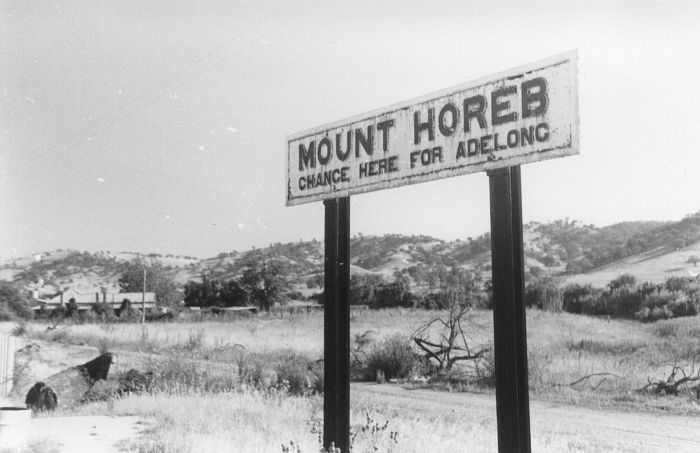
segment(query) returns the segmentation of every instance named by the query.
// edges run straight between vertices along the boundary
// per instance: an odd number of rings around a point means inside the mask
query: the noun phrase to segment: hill
[[[601,228],[567,219],[546,223],[532,222],[524,226],[524,248],[527,277],[553,276],[562,282],[590,282],[601,286],[622,273],[632,273],[642,280],[661,281],[673,275],[688,275],[696,265],[689,260],[694,256],[700,256],[700,211],[677,222],[640,221],[619,223]],[[74,250],[58,250],[4,261],[0,267],[0,281],[8,281],[29,290],[38,290],[44,293],[55,293],[60,288],[75,287],[83,291],[99,290],[102,286],[115,288],[126,263],[137,258],[157,265],[180,286],[191,280],[199,280],[203,277],[228,280],[239,276],[245,267],[254,262],[273,260],[280,264],[289,280],[301,290],[318,291],[323,281],[323,241],[312,240],[292,243],[274,243],[266,247],[241,251],[223,252],[212,258],[198,259],[194,257],[126,252],[81,252]],[[489,233],[465,240],[447,241],[423,235],[408,236],[395,234],[380,236],[355,235],[351,240],[351,274],[376,274],[391,280],[398,272],[413,282],[434,265],[458,266],[482,272],[484,279],[490,278],[490,237]]]

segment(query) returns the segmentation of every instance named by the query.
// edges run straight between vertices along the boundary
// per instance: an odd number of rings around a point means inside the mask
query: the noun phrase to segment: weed
[[[27,324],[25,321],[21,320],[12,328],[12,335],[18,337],[24,336],[27,332]]]
[[[388,431],[389,421],[382,422],[375,420],[371,412],[368,410],[365,411],[365,420],[361,425],[351,428],[350,449],[353,453],[366,453],[379,451],[381,447],[384,447],[383,451],[392,452],[398,443],[398,432],[394,431]],[[362,441],[356,445],[357,440]],[[387,432],[389,436],[385,438]]]
[[[601,355],[611,355],[615,356],[622,355],[629,355],[637,352],[644,347],[642,344],[624,340],[620,341],[605,341],[589,339],[582,339],[577,342],[573,340],[568,340],[566,343],[566,348],[570,351],[576,352],[578,351]]]
[[[111,342],[109,338],[110,337],[104,336],[99,338],[98,342],[97,347],[98,350],[101,355],[110,352],[111,348]]]
[[[188,338],[183,348],[187,351],[193,351],[201,349],[205,343],[206,335],[203,329],[197,329],[199,330],[189,332]]]

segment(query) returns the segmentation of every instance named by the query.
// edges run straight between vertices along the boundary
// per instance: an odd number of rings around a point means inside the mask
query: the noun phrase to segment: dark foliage
[[[153,372],[147,372],[143,373],[134,369],[130,369],[129,371],[119,378],[119,385],[118,394],[138,393],[150,391],[153,381]]]
[[[417,363],[418,357],[411,347],[409,338],[400,334],[395,334],[381,340],[371,346],[367,355],[367,364],[372,376],[376,376],[377,371],[383,371],[386,379],[402,378],[406,378]]]
[[[283,296],[289,285],[283,275],[283,266],[279,263],[272,261],[262,263],[258,262],[252,263],[245,269],[240,280],[241,287],[245,290],[249,304],[256,306],[267,311],[277,303],[283,303]]]
[[[213,279],[208,279],[203,276],[202,282],[195,282],[191,281],[186,284],[184,288],[184,298],[186,306],[215,307],[224,307],[245,306],[247,301],[247,293],[237,281],[231,280],[223,282]]]
[[[524,297],[526,306],[538,308],[542,310],[557,312],[562,311],[563,303],[562,292],[551,279],[543,279],[531,282],[526,287]]]
[[[105,353],[90,361],[76,367],[88,380],[91,385],[99,379],[106,380],[110,367],[113,362],[113,353]]]
[[[33,411],[35,412],[48,411],[52,411],[56,409],[57,405],[57,397],[54,391],[43,382],[37,382],[28,392],[25,399],[25,405]]]
[[[349,297],[350,305],[370,305],[374,300],[376,291],[379,286],[385,283],[384,278],[376,274],[369,274],[365,275],[351,275]]]
[[[564,288],[563,295],[563,307],[566,312],[593,315],[605,315],[615,317],[632,318],[645,322],[649,322],[676,317],[689,316],[694,316],[700,313],[700,280],[675,277],[670,278],[662,285],[657,285],[646,282],[637,285],[636,278],[630,275],[623,275],[609,282],[606,290],[594,288],[590,285],[579,285],[573,284]]]
[[[29,319],[33,317],[33,312],[30,307],[29,299],[20,292],[17,287],[8,283],[2,282],[0,284],[0,320],[10,320],[16,317],[24,319]]]

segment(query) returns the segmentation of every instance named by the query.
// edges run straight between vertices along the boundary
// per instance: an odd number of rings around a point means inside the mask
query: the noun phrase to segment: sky
[[[524,222],[569,218],[601,226],[629,220],[677,220],[700,209],[700,100],[695,86],[700,78],[700,1],[523,2],[360,1],[341,2],[173,0],[55,1],[0,0],[0,239],[0,257],[10,257],[63,248],[209,256],[274,243],[323,238],[324,209],[321,202],[285,208],[286,135],[470,81],[573,49],[579,50],[580,155],[528,164],[521,168]],[[446,240],[463,239],[489,232],[488,176],[478,173],[351,197],[351,234],[425,234]]]

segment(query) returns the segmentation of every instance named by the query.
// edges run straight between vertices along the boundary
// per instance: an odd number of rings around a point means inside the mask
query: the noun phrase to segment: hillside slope
[[[690,257],[700,256],[700,211],[677,222],[625,222],[600,228],[567,219],[546,223],[532,222],[524,226],[524,248],[527,277],[553,276],[564,282],[589,282],[601,286],[622,273],[632,273],[641,280],[662,281],[671,276],[686,276],[695,269]],[[72,250],[59,250],[4,261],[0,266],[0,281],[8,281],[29,290],[38,290],[43,293],[55,293],[61,288],[74,287],[84,291],[94,291],[103,286],[115,288],[127,262],[139,259],[158,265],[179,285],[205,277],[223,280],[237,278],[250,263],[272,260],[280,264],[289,280],[301,287],[317,288],[322,284],[323,262],[323,241],[312,240],[285,244],[275,243],[263,248],[221,253],[215,257],[204,259],[171,255],[103,252],[91,253]],[[458,266],[482,272],[483,278],[490,278],[490,235],[486,234],[465,240],[446,241],[423,235],[409,236],[393,234],[381,236],[355,235],[351,240],[351,274],[377,274],[388,279],[401,272],[410,279],[437,265]]]

